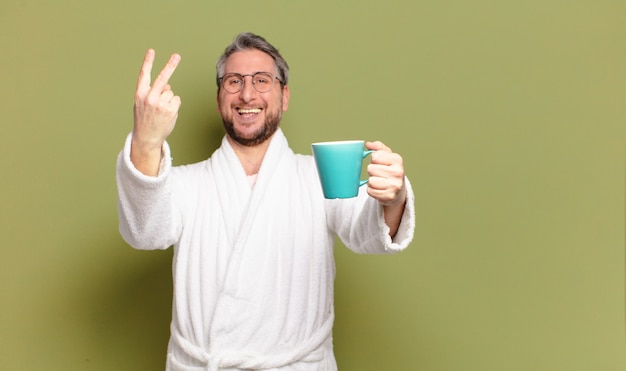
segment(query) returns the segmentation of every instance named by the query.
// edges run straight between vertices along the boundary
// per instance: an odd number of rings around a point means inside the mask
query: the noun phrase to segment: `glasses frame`
[[[249,76],[251,77],[252,85],[255,90],[260,93],[264,93],[268,92],[272,90],[274,85],[274,80],[278,80],[282,87],[282,81],[280,78],[269,72],[259,71],[252,74],[248,74],[230,73],[225,74],[218,79],[219,85],[222,88],[227,92],[231,94],[235,94],[240,92],[244,89],[245,85],[245,77]],[[269,89],[265,91],[259,91],[254,81],[255,79],[254,77],[259,74],[263,74],[268,75],[273,78],[271,80],[271,85]],[[225,87],[223,83],[225,78],[229,76],[234,76],[241,77],[241,83],[237,91],[232,92]]]

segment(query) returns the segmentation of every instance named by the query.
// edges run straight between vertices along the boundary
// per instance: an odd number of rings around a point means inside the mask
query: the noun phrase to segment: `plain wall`
[[[215,102],[214,62],[224,48],[240,30],[257,32],[279,47],[291,66],[291,103],[282,125],[295,151],[309,154],[311,142],[334,139],[381,140],[402,155],[416,194],[417,236],[407,251],[395,256],[359,256],[337,246],[335,348],[340,370],[509,371],[626,370],[624,329],[626,122],[626,1],[393,1],[240,1],[8,1],[0,2],[0,175],[0,237],[0,370],[163,370],[171,309],[171,251],[141,252],[127,246],[117,232],[114,161],[132,124],[133,94],[143,55],[150,46],[157,51],[156,71],[173,51],[184,57],[170,83],[183,102],[176,130],[170,138],[175,165],[203,160],[216,148],[223,133]]]

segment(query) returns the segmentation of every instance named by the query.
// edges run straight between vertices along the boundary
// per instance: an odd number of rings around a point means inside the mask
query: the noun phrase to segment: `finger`
[[[385,190],[387,187],[387,182],[386,178],[377,176],[370,176],[368,179],[368,187],[373,189],[374,190]]]
[[[171,77],[176,69],[179,63],[181,58],[179,54],[173,54],[170,58],[165,66],[161,71],[155,80],[152,89],[158,92],[162,92],[165,86],[168,85],[168,82]]]
[[[151,72],[155,56],[155,52],[153,49],[149,49],[146,53],[144,59],[140,72],[137,85],[137,92],[143,91],[142,92],[146,91],[150,89],[151,76]]]
[[[370,149],[371,150],[385,150],[391,152],[391,149],[388,147],[383,143],[379,141],[374,141],[376,142],[366,142],[365,144],[366,148]]]
[[[180,96],[175,96],[170,100],[170,104],[177,113],[182,103],[181,100]]]
[[[394,200],[396,193],[392,190],[385,187],[377,187],[374,185],[368,185],[367,192],[370,196],[382,203],[386,204]]]
[[[367,172],[370,177],[379,177],[383,178],[400,180],[404,178],[405,175],[403,165],[398,163],[395,163],[391,165],[374,164],[370,163],[367,167]]]
[[[171,90],[167,90],[162,93],[160,98],[161,100],[161,102],[168,103],[171,101],[174,96],[174,92]]]
[[[403,187],[394,190],[390,189],[378,189],[368,186],[367,193],[372,197],[380,202],[383,206],[388,205],[390,206],[406,202],[406,189]]]
[[[382,150],[372,153],[372,157],[370,163],[371,164],[390,166],[403,166],[403,161],[402,157],[398,154],[389,152]]]
[[[367,167],[367,172],[370,177],[389,178],[394,176],[394,172],[392,166],[376,164],[372,164],[370,163]]]
[[[393,179],[378,177],[370,177],[368,183],[368,193],[379,200],[379,197],[384,197],[388,199],[394,199],[398,195],[402,193],[404,187],[404,183],[403,179]]]

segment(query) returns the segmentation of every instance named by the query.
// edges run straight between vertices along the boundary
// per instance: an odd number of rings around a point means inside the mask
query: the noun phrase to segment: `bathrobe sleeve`
[[[130,159],[130,150],[132,134],[128,134],[124,147],[117,160],[116,177],[118,192],[118,211],[120,232],[125,241],[135,248],[144,250],[165,249],[177,242],[180,236],[182,228],[180,213],[174,208],[172,200],[171,169],[170,147],[165,143],[163,149],[163,157],[158,176],[154,177],[145,175],[135,168]]]
[[[401,251],[408,247],[414,236],[415,220],[414,194],[409,180],[405,176],[405,182],[407,189],[407,198],[401,222],[397,232],[393,239],[389,235],[390,228],[386,224],[384,220],[383,209],[379,202],[368,195],[365,187],[361,187],[356,198],[348,199],[326,200],[327,205],[329,226],[338,236],[345,245],[354,252],[366,254],[387,254]]]

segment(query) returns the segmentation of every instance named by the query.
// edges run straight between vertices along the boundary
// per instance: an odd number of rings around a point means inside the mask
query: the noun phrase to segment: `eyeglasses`
[[[252,84],[256,91],[262,93],[269,92],[272,88],[275,80],[282,82],[279,78],[267,72],[257,72],[253,74],[246,74],[244,75],[236,73],[230,73],[226,74],[219,79],[221,85],[228,93],[237,93],[243,89],[245,82],[245,76],[252,76]]]

